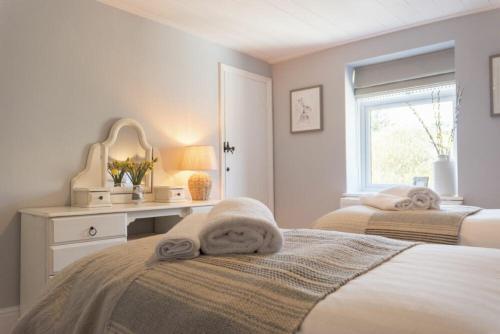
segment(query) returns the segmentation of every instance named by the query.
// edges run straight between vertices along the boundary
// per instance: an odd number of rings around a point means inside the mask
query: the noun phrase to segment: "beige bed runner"
[[[463,221],[467,216],[478,212],[481,208],[469,206],[447,206],[439,210],[390,211],[377,211],[369,219],[365,233],[399,239],[442,244],[457,244],[459,240],[460,229]]]
[[[139,334],[174,333],[292,333],[298,329],[306,316],[319,301],[352,279],[368,271],[414,245],[413,243],[377,237],[316,230],[291,230],[284,232],[285,246],[278,254],[266,255],[202,256],[192,260],[161,262],[146,267],[145,262],[161,236],[148,238],[113,248],[81,260],[56,277],[54,283],[38,304],[21,319],[14,333],[135,333]]]

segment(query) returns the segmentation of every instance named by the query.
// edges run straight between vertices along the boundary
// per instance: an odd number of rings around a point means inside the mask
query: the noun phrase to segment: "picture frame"
[[[308,87],[292,90],[290,92],[290,129],[291,133],[298,133],[318,131],[323,131],[323,104],[322,100],[323,90],[322,84]]]
[[[490,113],[492,117],[500,116],[500,54],[490,56],[490,97],[491,109]]]
[[[413,180],[413,186],[422,187],[426,187],[427,189],[429,182],[429,177],[414,177]]]

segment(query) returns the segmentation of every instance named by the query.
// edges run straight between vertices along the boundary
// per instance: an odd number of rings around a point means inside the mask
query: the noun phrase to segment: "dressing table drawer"
[[[68,265],[86,256],[112,246],[128,242],[126,236],[124,238],[118,238],[103,240],[78,243],[54,246],[49,246],[49,275],[52,275],[58,272]]]
[[[101,205],[109,205],[111,202],[110,192],[108,191],[101,191],[99,192],[89,192],[88,195],[88,206],[93,207],[97,207]]]
[[[73,191],[72,202],[72,206],[79,207],[89,208],[102,207],[111,207],[111,195],[109,189],[103,188],[74,188]]]
[[[113,214],[97,215],[57,218],[51,219],[52,232],[52,243],[60,243],[90,240],[95,238],[124,237],[127,235],[127,223],[126,214],[118,214]]]

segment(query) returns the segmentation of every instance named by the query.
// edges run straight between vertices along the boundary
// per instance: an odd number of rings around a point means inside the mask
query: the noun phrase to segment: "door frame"
[[[221,63],[219,63],[219,98],[218,102],[219,116],[219,151],[220,173],[220,191],[221,199],[225,199],[225,167],[226,169],[223,149],[225,138],[225,74],[228,73],[237,74],[256,81],[262,82],[266,85],[267,99],[266,107],[267,113],[267,133],[268,137],[267,150],[267,156],[268,162],[267,174],[269,182],[267,188],[269,201],[269,207],[274,213],[274,168],[273,137],[273,124],[272,101],[272,78],[263,76]]]

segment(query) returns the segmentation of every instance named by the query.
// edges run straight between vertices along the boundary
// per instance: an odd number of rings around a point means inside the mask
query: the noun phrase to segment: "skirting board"
[[[11,331],[13,327],[19,316],[19,307],[17,306],[12,306],[14,307],[1,308],[0,311],[0,334],[9,334]]]

